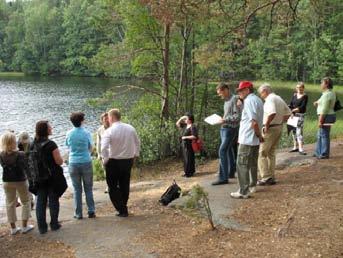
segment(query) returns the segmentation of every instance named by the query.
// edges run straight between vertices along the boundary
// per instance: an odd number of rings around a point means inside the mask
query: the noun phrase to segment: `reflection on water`
[[[86,78],[37,78],[33,77],[13,78],[0,78],[0,135],[7,129],[14,130],[17,134],[22,131],[26,131],[33,137],[35,123],[39,120],[45,119],[50,121],[53,128],[53,134],[51,137],[58,145],[63,154],[66,150],[64,143],[66,133],[72,126],[69,120],[70,113],[74,111],[83,111],[86,115],[86,122],[85,127],[93,133],[99,125],[99,116],[106,108],[97,107],[99,108],[90,107],[86,102],[87,98],[99,97],[105,91],[112,86],[119,84],[120,82],[106,79]],[[2,184],[0,180],[0,210],[3,210],[4,202],[4,196]],[[0,175],[3,173],[0,167]]]

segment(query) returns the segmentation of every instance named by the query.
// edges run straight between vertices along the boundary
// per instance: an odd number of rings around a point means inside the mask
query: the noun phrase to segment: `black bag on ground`
[[[162,204],[166,206],[167,205],[171,202],[179,197],[181,193],[181,189],[177,184],[175,180],[174,180],[172,185],[164,192],[159,201]]]

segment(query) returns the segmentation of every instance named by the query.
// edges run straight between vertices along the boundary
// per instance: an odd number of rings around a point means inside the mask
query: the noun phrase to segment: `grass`
[[[320,85],[318,84],[309,84],[305,83],[305,91],[309,98],[305,120],[304,127],[304,138],[305,144],[312,143],[316,142],[316,135],[318,130],[316,109],[313,105],[313,102],[319,98],[321,94]],[[269,81],[268,81],[271,85],[273,89],[276,94],[281,96],[288,104],[296,87],[296,82]],[[336,112],[337,122],[332,126],[331,135],[332,139],[342,135],[343,133],[343,110]],[[281,148],[292,146],[292,137],[288,135],[285,129],[280,144]],[[343,100],[343,86],[339,85],[335,85],[334,90],[341,101]],[[258,86],[262,84],[261,80],[254,83]]]
[[[25,76],[25,74],[21,72],[0,72],[0,77],[20,77]]]

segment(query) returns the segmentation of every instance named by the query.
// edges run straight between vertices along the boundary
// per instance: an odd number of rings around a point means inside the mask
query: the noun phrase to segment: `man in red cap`
[[[248,198],[250,193],[257,191],[255,189],[257,181],[257,166],[259,147],[260,144],[263,140],[260,129],[262,128],[263,112],[263,103],[261,99],[254,94],[253,85],[250,81],[241,81],[237,90],[239,97],[244,100],[244,106],[240,123],[238,140],[239,144],[237,159],[237,173],[238,175],[239,191],[230,193],[232,198]]]

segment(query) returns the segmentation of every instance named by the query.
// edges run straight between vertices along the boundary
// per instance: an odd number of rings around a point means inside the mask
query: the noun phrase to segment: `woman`
[[[88,207],[88,218],[95,218],[95,207],[93,197],[93,172],[91,156],[92,146],[92,139],[91,135],[87,130],[83,128],[84,118],[84,114],[80,112],[76,112],[71,114],[70,119],[74,127],[74,128],[67,133],[66,140],[66,144],[69,149],[69,171],[72,182],[74,189],[74,201],[75,209],[74,218],[79,219],[83,219],[82,208],[82,182],[86,198],[86,202]]]
[[[297,127],[294,127],[290,126],[290,131],[292,131],[293,140],[294,146],[292,150],[289,152],[298,152],[302,155],[306,155],[303,148],[304,143],[303,138],[303,133],[304,119],[306,111],[307,101],[308,103],[308,97],[304,91],[305,87],[303,82],[301,82],[297,84],[296,89],[296,93],[293,95],[289,106],[292,112],[293,116],[297,117],[299,118],[298,122]]]
[[[335,104],[336,100],[336,94],[332,91],[333,87],[333,81],[327,77],[322,80],[321,85],[322,95],[314,104],[317,108],[318,121],[318,125],[319,129],[317,135],[317,140],[315,152],[314,156],[320,159],[328,159],[330,155],[330,135],[331,125],[336,121],[336,117],[334,109]]]
[[[194,152],[192,146],[192,140],[194,140],[198,138],[197,130],[193,123],[194,123],[194,116],[190,114],[181,117],[176,123],[177,127],[181,128],[183,129],[182,138],[181,136],[182,141],[181,143],[183,155],[184,170],[184,174],[183,176],[187,177],[191,177],[194,175],[195,171],[195,159]]]
[[[51,134],[52,136],[52,128],[48,121],[40,121],[36,123],[35,134],[35,138],[32,145],[36,144],[40,146],[42,153],[42,157],[49,171],[44,171],[47,169],[44,167],[39,167],[39,173],[42,175],[48,173],[47,178],[39,181],[37,192],[36,213],[38,228],[40,233],[43,234],[47,232],[48,227],[46,221],[46,213],[47,201],[48,201],[51,219],[50,223],[50,227],[52,231],[60,230],[61,225],[58,220],[59,210],[59,196],[54,190],[53,181],[50,174],[57,171],[63,163],[63,160],[60,153],[58,147],[54,141],[48,139]]]
[[[16,138],[13,132],[8,132],[1,136],[1,144],[0,163],[3,168],[3,185],[6,198],[6,207],[8,220],[11,228],[10,232],[12,236],[19,232],[26,233],[32,230],[35,226],[27,224],[28,220],[30,217],[31,208],[30,195],[28,190],[27,173],[27,162],[25,153],[17,150]],[[22,204],[22,229],[16,226],[17,217],[16,214],[17,192]]]

